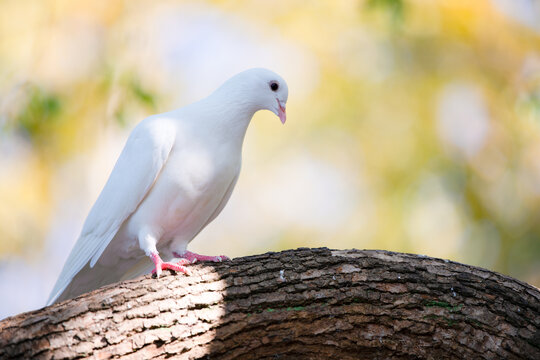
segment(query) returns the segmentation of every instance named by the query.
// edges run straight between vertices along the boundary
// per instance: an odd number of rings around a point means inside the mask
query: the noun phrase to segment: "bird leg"
[[[173,252],[173,255],[176,257],[187,260],[191,263],[194,263],[198,261],[204,261],[221,262],[226,260],[230,260],[227,256],[223,255],[217,256],[209,256],[197,254],[189,251],[186,251],[182,253]]]
[[[191,271],[183,265],[191,264],[191,261],[187,259],[181,258],[177,263],[169,262],[163,262],[163,261],[157,252],[152,252],[150,256],[155,265],[155,269],[152,270],[152,274],[156,274],[158,278],[161,274],[162,270],[170,269],[170,270],[182,272],[188,275],[191,275]]]

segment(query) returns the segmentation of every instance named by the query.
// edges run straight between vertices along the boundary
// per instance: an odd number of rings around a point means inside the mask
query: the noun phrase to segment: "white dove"
[[[285,105],[288,98],[288,86],[280,76],[268,69],[256,68],[239,73],[227,81],[209,96],[197,102],[173,111],[148,117],[134,128],[106,184],[84,223],[82,231],[68,258],[48,300],[48,304],[69,299],[107,284],[135,277],[152,269],[159,276],[162,270],[169,269],[189,274],[189,270],[184,266],[199,260],[221,261],[229,258],[222,256],[204,256],[187,251],[187,244],[220,213],[229,199],[240,173],[242,144],[250,120],[257,111],[265,109],[274,112],[284,124],[286,117]],[[164,262],[162,258],[171,261],[175,258],[180,258],[179,262]],[[153,266],[146,256],[152,260]]]

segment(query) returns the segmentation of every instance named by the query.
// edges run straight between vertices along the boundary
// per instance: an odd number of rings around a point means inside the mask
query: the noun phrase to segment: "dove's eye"
[[[270,84],[270,86],[271,90],[275,92],[276,91],[279,89],[279,84],[277,82],[273,81]]]

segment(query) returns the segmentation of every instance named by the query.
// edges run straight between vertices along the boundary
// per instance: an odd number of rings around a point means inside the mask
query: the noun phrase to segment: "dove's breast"
[[[213,153],[201,151],[197,151],[185,156],[180,155],[176,160],[174,154],[172,161],[177,162],[178,166],[171,166],[164,170],[164,192],[168,198],[168,206],[165,210],[165,236],[172,237],[180,236],[179,232],[190,226],[197,227],[196,223],[205,222],[220,202],[231,181],[238,174],[240,161],[236,157],[226,156],[222,153]]]
[[[172,150],[166,163],[150,191],[121,229],[118,236],[122,238],[116,251],[116,255],[124,258],[133,257],[142,254],[138,241],[134,241],[142,228],[148,229],[157,238],[159,251],[169,247],[173,239],[177,247],[185,247],[207,223],[222,201],[230,186],[238,175],[240,168],[240,151],[222,146],[218,149],[206,146],[198,147],[196,143],[182,148],[189,150]],[[181,251],[184,249],[178,248],[171,251]]]

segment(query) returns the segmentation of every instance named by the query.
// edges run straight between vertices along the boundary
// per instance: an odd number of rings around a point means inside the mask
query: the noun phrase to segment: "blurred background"
[[[304,246],[339,248],[382,249],[423,254],[485,267],[540,286],[540,0],[478,0],[220,1],[0,0],[0,295],[0,318],[43,306],[89,210],[103,186],[133,126],[148,115],[177,108],[205,96],[233,74],[251,67],[267,67],[281,74],[289,83],[288,121],[284,127],[269,111],[256,114],[245,139],[243,171],[230,202],[219,218],[191,243],[190,249],[206,254],[226,254],[232,257]]]

